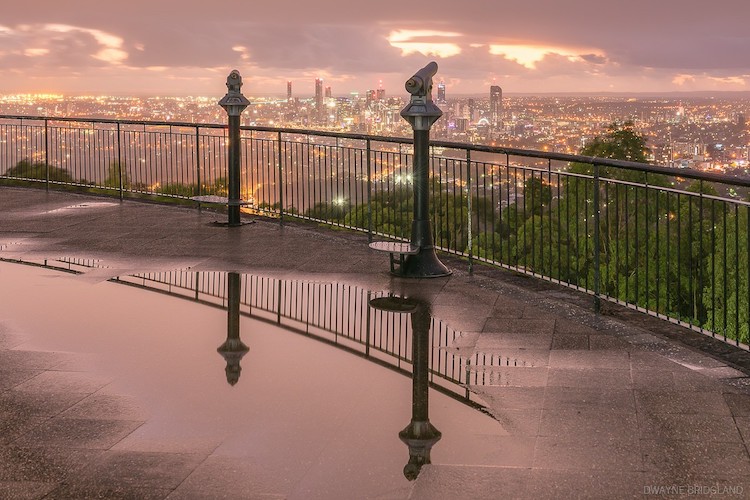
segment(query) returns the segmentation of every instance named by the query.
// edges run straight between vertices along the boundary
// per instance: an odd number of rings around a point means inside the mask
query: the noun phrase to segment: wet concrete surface
[[[462,333],[450,348],[463,355],[499,356],[527,361],[524,367],[474,365],[471,370],[484,376],[485,383],[469,388],[487,404],[487,410],[508,433],[496,442],[497,451],[491,465],[466,462],[428,465],[406,491],[393,491],[392,498],[624,498],[656,495],[745,497],[749,491],[750,400],[747,355],[698,333],[616,305],[605,304],[603,315],[594,314],[590,296],[506,271],[480,266],[469,276],[465,260],[441,257],[455,272],[451,277],[425,281],[393,279],[388,273],[387,256],[370,251],[364,235],[293,222],[281,228],[277,221],[262,219],[240,228],[213,227],[210,223],[225,217],[212,212],[19,188],[0,188],[0,258],[8,260],[89,259],[97,266],[75,279],[96,283],[126,273],[180,269],[260,273],[286,278],[348,282],[373,290],[407,291],[416,287],[431,299],[433,315]],[[78,355],[60,350],[46,352],[24,348],[36,332],[16,332],[5,318],[12,313],[0,307],[0,498],[302,498],[300,491],[265,477],[251,461],[234,461],[213,453],[210,443],[186,442],[160,449],[150,435],[138,435],[148,416],[131,396],[112,390],[108,380],[99,380]]]

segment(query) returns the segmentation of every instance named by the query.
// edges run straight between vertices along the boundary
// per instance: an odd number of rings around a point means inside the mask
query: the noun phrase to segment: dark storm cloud
[[[254,27],[242,36],[241,43],[249,48],[252,61],[261,66],[308,69],[320,68],[333,69],[349,73],[367,71],[380,71],[399,63],[401,58],[399,50],[390,46],[383,36],[383,30],[371,27],[358,27],[342,25],[319,25],[305,26],[265,25]]]
[[[129,50],[128,64],[134,66],[218,66],[235,63],[243,52],[248,54],[248,62],[263,67],[296,70],[330,69],[347,73],[367,71],[380,71],[402,62],[400,51],[388,44],[383,31],[372,27],[356,28],[351,26],[327,25],[260,24],[235,22],[227,32],[216,31],[217,36],[186,36],[178,32],[170,33],[167,38],[183,48],[175,58],[174,50],[163,43],[165,34],[154,35],[150,38],[143,37],[134,45],[143,44],[143,50]]]
[[[107,63],[95,57],[106,47],[97,41],[94,35],[83,31],[57,32],[53,30],[43,30],[38,27],[31,26],[28,30],[18,32],[11,36],[0,34],[0,41],[4,42],[0,54],[0,65],[13,68],[22,69],[37,68],[41,69],[53,67],[78,69],[93,66],[101,66]]]
[[[750,36],[704,35],[693,34],[693,36],[663,36],[653,35],[641,37],[624,46],[612,45],[610,51],[613,58],[625,64],[655,68],[694,70],[734,69],[740,71],[750,71],[750,55],[744,56],[750,49]]]
[[[595,64],[603,64],[607,62],[607,58],[603,56],[595,54],[583,54],[579,56],[584,60],[584,61]]]

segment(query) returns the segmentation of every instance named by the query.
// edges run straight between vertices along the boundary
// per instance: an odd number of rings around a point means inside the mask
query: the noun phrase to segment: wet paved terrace
[[[462,333],[449,348],[467,357],[475,353],[533,360],[527,367],[472,366],[487,382],[468,388],[484,401],[504,433],[494,439],[498,450],[487,466],[459,463],[428,465],[400,498],[618,498],[663,495],[679,496],[716,494],[744,498],[750,491],[750,385],[745,369],[747,356],[680,327],[607,303],[601,316],[593,313],[590,297],[548,283],[479,265],[470,276],[465,262],[448,257],[442,260],[455,271],[449,278],[407,282],[429,295],[433,315]],[[25,348],[35,331],[15,331],[7,318],[13,314],[0,303],[0,498],[314,498],[315,492],[302,493],[289,484],[268,485],[261,491],[254,486],[253,471],[205,451],[190,450],[190,443],[160,451],[145,445],[133,447],[122,446],[147,418],[138,410],[139,402],[92,381],[72,353],[40,352]],[[181,269],[265,274],[285,278],[348,282],[372,290],[403,291],[405,281],[389,276],[387,256],[368,249],[365,235],[302,224],[261,219],[240,228],[220,228],[209,223],[226,217],[206,211],[29,189],[0,188],[0,258],[5,260],[92,259],[101,266],[75,278],[95,283],[128,273]]]

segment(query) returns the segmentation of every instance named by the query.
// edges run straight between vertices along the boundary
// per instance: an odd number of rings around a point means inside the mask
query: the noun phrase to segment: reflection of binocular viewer
[[[405,88],[411,95],[418,96],[425,96],[429,94],[432,88],[432,77],[437,73],[438,69],[437,62],[431,62],[421,69],[405,83]]]

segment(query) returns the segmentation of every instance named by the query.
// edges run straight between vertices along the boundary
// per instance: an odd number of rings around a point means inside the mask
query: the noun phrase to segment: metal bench
[[[411,245],[411,243],[405,242],[391,242],[381,241],[370,243],[369,247],[376,251],[389,253],[390,257],[390,272],[395,274],[396,255],[398,255],[399,270],[403,266],[405,255],[415,255],[419,253],[419,247]]]

